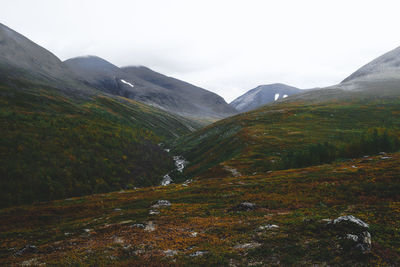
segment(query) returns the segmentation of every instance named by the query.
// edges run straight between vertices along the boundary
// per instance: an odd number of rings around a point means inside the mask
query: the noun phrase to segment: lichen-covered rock
[[[261,230],[265,230],[278,229],[279,227],[278,225],[270,224],[262,226],[261,227],[260,225],[258,229]]]
[[[202,256],[208,253],[208,251],[197,251],[189,255],[192,257],[197,257]]]
[[[170,257],[172,257],[178,254],[178,251],[169,249],[164,251],[163,251],[165,255],[165,256]]]
[[[149,215],[156,215],[160,214],[160,211],[156,210],[150,210],[149,213]]]
[[[358,225],[362,227],[368,228],[369,226],[368,224],[357,218],[352,215],[348,215],[346,216],[342,216],[337,218],[333,220],[333,224],[337,224],[341,222],[350,222]]]
[[[167,175],[164,175],[162,180],[161,183],[162,186],[166,186],[172,183],[173,180],[172,179],[169,175],[170,174],[165,174]]]
[[[371,235],[367,230],[369,227],[369,225],[360,219],[352,215],[348,215],[339,217],[329,222],[328,225],[329,229],[339,236],[339,238],[343,241],[341,245],[345,249],[357,249],[364,253],[371,251],[371,246],[372,242]]]
[[[171,202],[167,200],[159,200],[154,204],[152,206],[152,208],[154,208],[167,207],[171,206]]]

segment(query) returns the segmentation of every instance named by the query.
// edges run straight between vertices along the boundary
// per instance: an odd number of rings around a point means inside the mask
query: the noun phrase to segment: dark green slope
[[[177,153],[181,153],[189,160],[190,164],[186,170],[186,176],[202,175],[206,177],[229,173],[233,169],[243,174],[250,174],[274,170],[313,165],[329,162],[343,158],[347,158],[385,151],[391,151],[399,149],[400,109],[400,103],[399,90],[395,91],[391,90],[391,94],[385,94],[366,92],[347,92],[339,90],[335,92],[341,97],[334,97],[333,91],[323,92],[325,99],[317,102],[313,100],[319,98],[310,94],[308,98],[299,96],[296,101],[292,100],[265,106],[257,110],[225,119],[177,140],[175,144]],[[322,94],[317,91],[313,94]]]
[[[163,175],[174,167],[172,157],[157,145],[160,143],[188,133],[199,126],[188,120],[128,99],[108,96],[104,94],[81,97],[77,93],[70,97],[63,93],[59,89],[43,85],[36,85],[23,78],[17,80],[9,78],[0,80],[0,127],[1,131],[0,148],[0,206],[5,206],[67,197],[114,190],[136,186],[158,185]]]

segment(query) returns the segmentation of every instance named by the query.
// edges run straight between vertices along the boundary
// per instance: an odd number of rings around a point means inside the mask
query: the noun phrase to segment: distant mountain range
[[[280,99],[283,99],[291,95],[300,93],[303,91],[295,87],[289,86],[284,84],[276,83],[277,84],[262,85],[250,90],[241,96],[232,101],[230,105],[240,112],[250,111],[269,103],[276,101]]]
[[[223,98],[214,93],[190,84],[161,74],[144,67],[132,67],[120,68],[105,60],[95,56],[78,57],[62,62],[50,52],[4,25],[0,24],[0,66],[3,76],[34,79],[38,81],[50,84],[64,90],[65,93],[84,94],[92,95],[98,94],[98,90],[111,95],[121,96],[139,101],[179,115],[198,120],[217,120],[235,114],[236,110],[227,104]]]
[[[224,172],[235,177],[237,172],[243,175],[252,175],[276,169],[297,167],[303,164],[316,164],[312,159],[306,160],[307,155],[313,154],[317,157],[323,157],[330,154],[335,158],[339,152],[350,157],[378,153],[381,149],[379,143],[369,145],[370,140],[378,140],[380,130],[382,139],[388,138],[387,128],[397,132],[394,138],[398,138],[398,127],[400,120],[397,115],[400,108],[400,48],[396,48],[362,67],[338,84],[328,87],[301,91],[295,88],[280,84],[260,86],[229,103],[238,110],[251,112],[227,118],[180,138],[176,150],[188,159],[190,163],[185,174],[201,177],[214,177]],[[325,145],[326,152],[318,152]],[[386,144],[399,142],[386,140]],[[332,153],[330,149],[337,149],[336,154]],[[340,152],[344,145],[349,147]],[[282,94],[289,95],[283,99]]]
[[[362,97],[362,95],[385,95],[389,96],[398,94],[400,89],[400,47],[394,49],[368,63],[356,71],[346,78],[339,84],[324,88],[319,88],[307,90],[303,90],[282,84],[261,85],[247,92],[230,103],[230,105],[240,112],[250,111],[272,102],[286,98],[285,96],[296,95],[284,100],[289,102],[298,100],[307,101],[325,101],[329,99],[339,99],[353,97]],[[363,93],[357,96],[361,92]]]

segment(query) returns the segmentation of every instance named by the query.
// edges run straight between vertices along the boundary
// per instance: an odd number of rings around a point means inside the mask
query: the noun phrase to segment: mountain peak
[[[400,78],[400,46],[390,51],[375,59],[362,67],[341,82],[346,83],[348,82],[362,80],[367,80],[371,78],[376,79],[380,79],[393,78],[395,77]]]
[[[0,24],[0,61],[3,65],[27,72],[31,75],[34,75],[42,79],[44,78],[49,79],[60,78],[65,77],[65,69],[60,59],[59,59],[53,54],[47,50],[33,42],[24,36],[13,30],[3,24]]]
[[[290,95],[296,94],[301,92],[301,89],[284,84],[280,83],[273,83],[275,84],[260,85],[255,88],[250,90],[241,96],[232,101],[230,104],[233,107],[237,110],[241,112],[249,111],[255,109],[268,103],[273,102],[279,99],[285,98]]]

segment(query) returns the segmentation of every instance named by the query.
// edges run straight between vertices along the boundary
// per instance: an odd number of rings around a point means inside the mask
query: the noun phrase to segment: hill
[[[104,92],[77,80],[75,74],[69,71],[65,64],[49,52],[19,34],[0,24],[0,125],[2,132],[0,143],[0,207],[89,194],[99,192],[105,192],[138,186],[158,185],[164,175],[174,168],[173,158],[157,144],[181,136],[194,130],[199,124],[183,117],[129,99]]]
[[[215,176],[219,173],[226,173],[233,169],[242,174],[250,174],[291,167],[296,167],[317,164],[331,160],[356,156],[346,151],[353,144],[359,144],[359,148],[352,150],[360,154],[378,153],[382,147],[375,145],[375,151],[369,151],[366,144],[360,145],[367,139],[371,138],[375,130],[382,134],[393,135],[393,142],[397,141],[400,119],[396,115],[400,110],[400,96],[382,97],[371,97],[367,95],[363,98],[350,94],[347,99],[342,95],[340,101],[311,102],[307,100],[301,101],[307,93],[299,96],[296,103],[293,99],[265,106],[259,109],[222,120],[177,140],[176,149],[177,153],[183,154],[189,161],[186,176],[190,175]],[[313,146],[322,146],[317,148]]]
[[[128,99],[115,99],[104,96],[78,101],[59,94],[57,90],[40,86],[29,86],[29,89],[19,83],[18,88],[1,85],[0,108],[0,122],[2,133],[0,144],[0,185],[1,191],[0,206],[5,206],[81,195],[99,192],[104,192],[137,186],[154,185],[159,184],[163,176],[174,168],[173,157],[156,144],[191,132],[198,125],[182,118]]]

